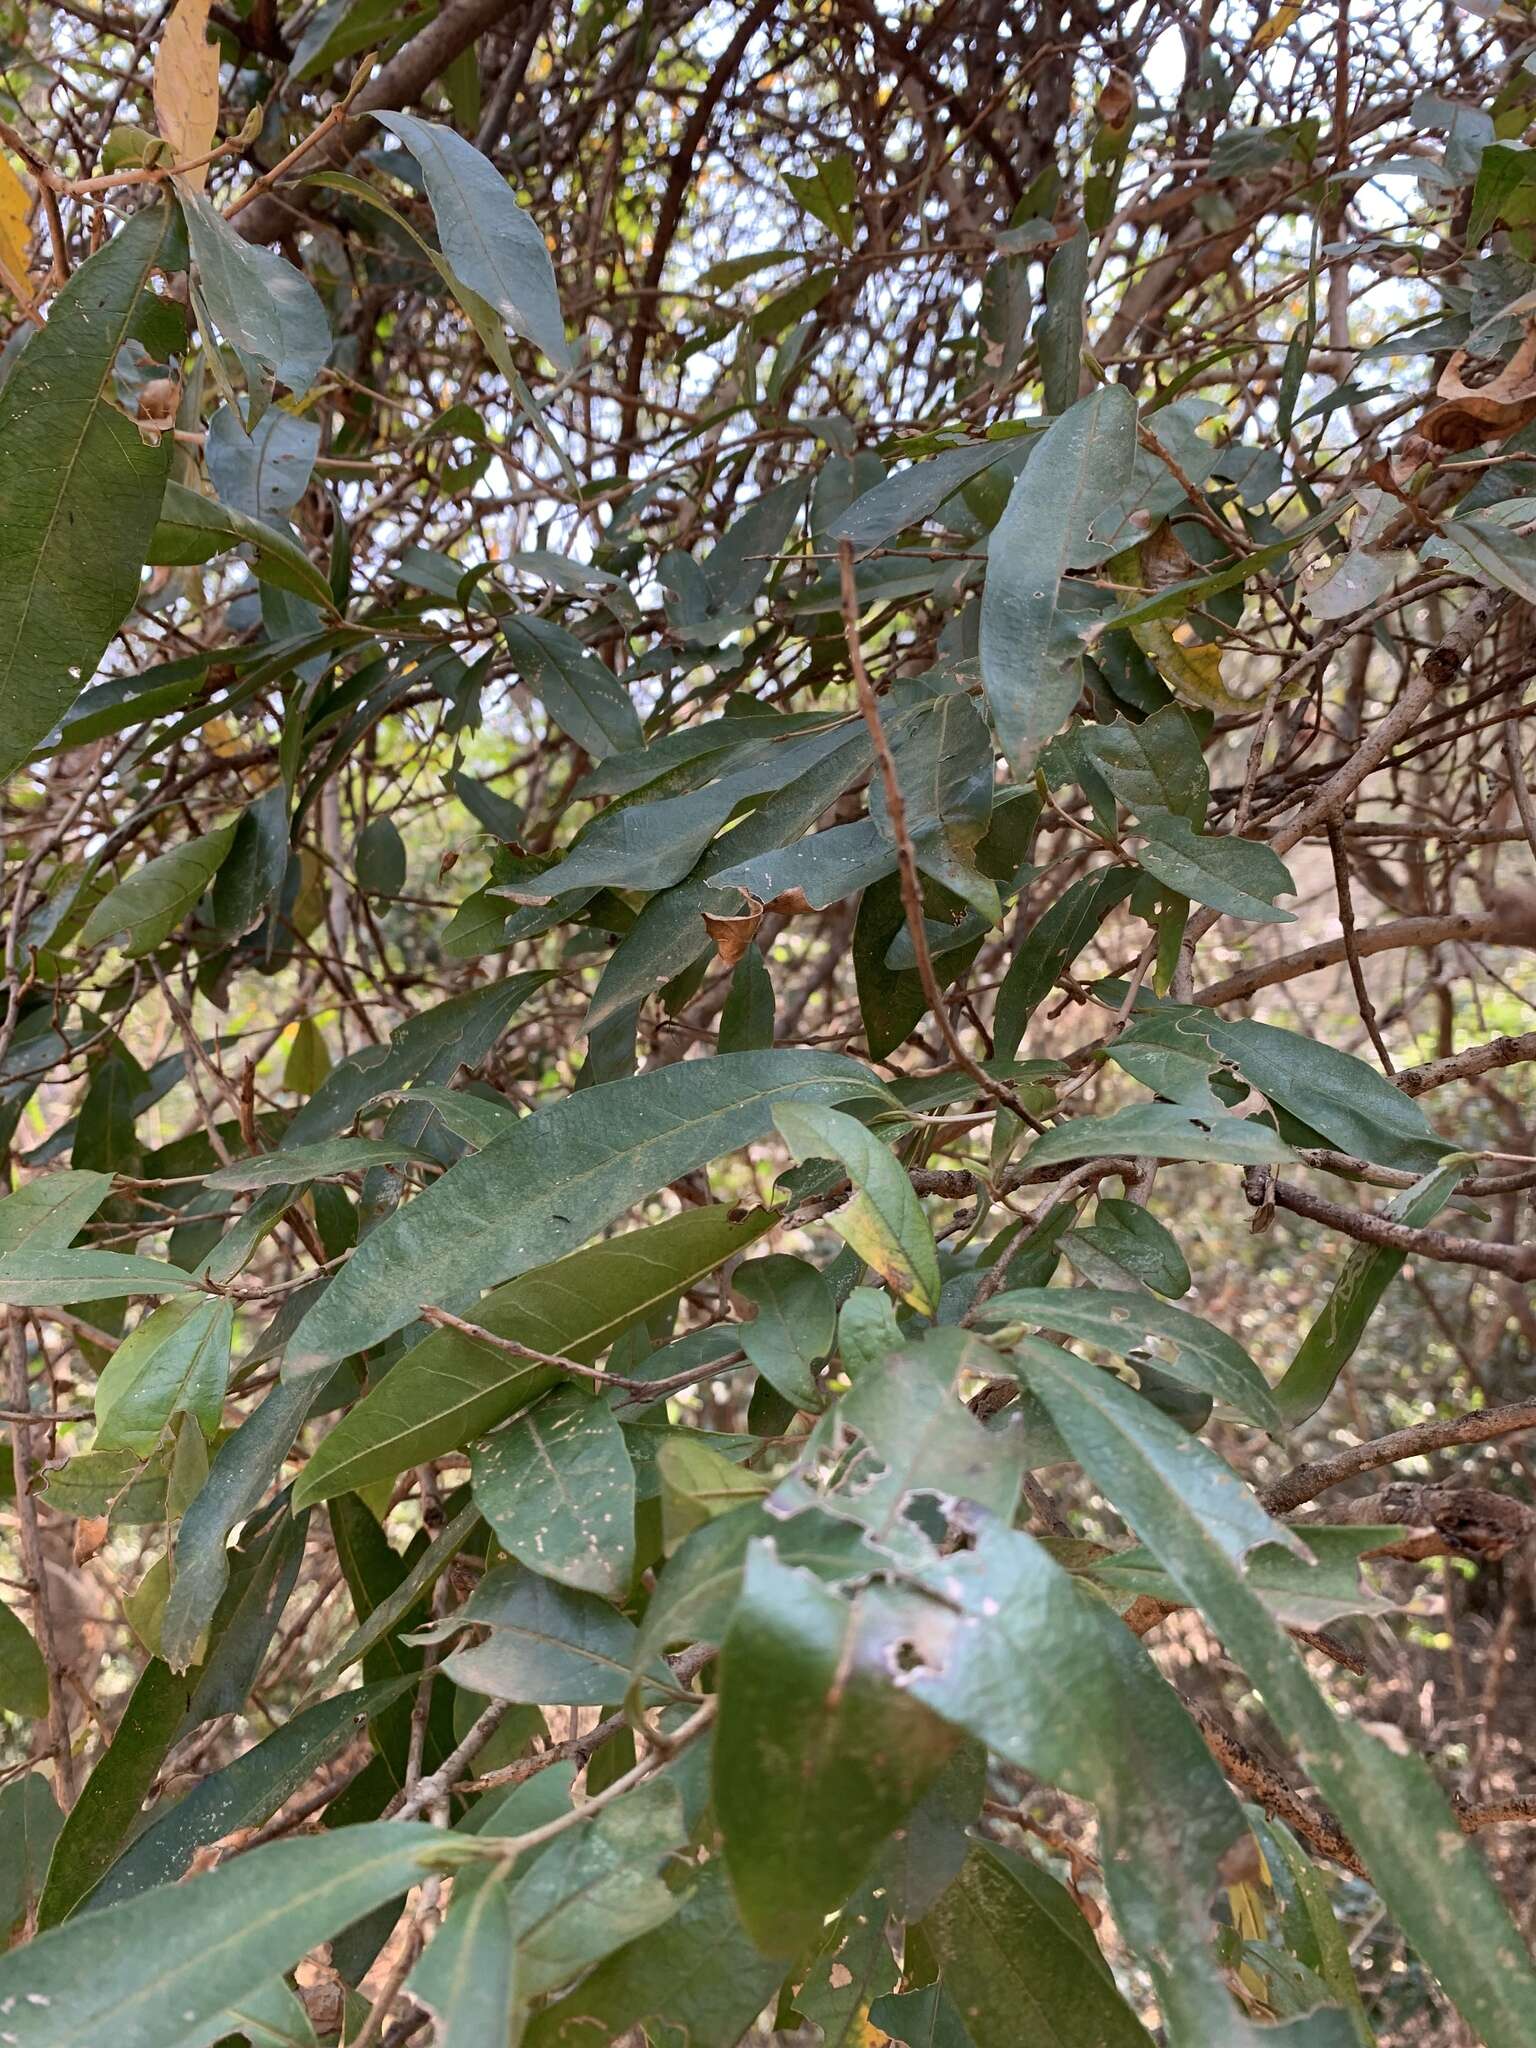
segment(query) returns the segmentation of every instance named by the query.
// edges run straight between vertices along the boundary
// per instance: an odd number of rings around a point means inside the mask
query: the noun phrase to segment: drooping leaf
[[[1371,1315],[1404,1263],[1407,1254],[1385,1247],[1359,1243],[1350,1251],[1323,1311],[1311,1327],[1275,1391],[1275,1401],[1288,1423],[1305,1421],[1322,1406],[1361,1339]],[[1450,1199],[1469,1166],[1455,1160],[1428,1173],[1385,1206],[1386,1218],[1416,1229],[1428,1225]]]
[[[858,1255],[873,1266],[901,1298],[928,1315],[937,1309],[940,1282],[931,1226],[898,1159],[864,1125],[841,1111],[794,1102],[774,1109],[774,1122],[798,1158],[833,1158],[846,1168],[857,1192],[851,1201],[828,1218]]]
[[[793,1956],[817,1933],[825,1915],[853,1892],[883,1841],[921,1796],[956,1744],[953,1731],[891,1683],[908,1620],[900,1597],[871,1588],[845,1601],[807,1572],[780,1564],[769,1540],[749,1550],[742,1595],[721,1651],[720,1715],[714,1743],[714,1798],[725,1840],[725,1863],[744,1926],[765,1954]]]
[[[942,1967],[945,1991],[963,2017],[966,2031],[976,2048],[1011,2048],[1023,2037],[1054,2048],[1150,2048],[1151,2037],[1122,1998],[1080,1910],[1062,1885],[1026,1858],[978,1844],[955,1881],[923,1921],[923,1929]]]
[[[0,601],[0,781],[23,762],[87,685],[134,599],[168,472],[172,442],[164,435],[153,446],[112,401],[114,367],[153,267],[170,261],[173,213],[167,206],[142,211],[79,269],[57,296],[48,325],[30,338],[0,391],[0,557],[7,563]]]
[[[0,1708],[28,1719],[39,1720],[48,1714],[49,1688],[47,1670],[37,1644],[28,1628],[8,1603],[0,1600]]]
[[[1070,407],[1043,435],[1012,492],[1003,519],[991,535],[980,625],[981,673],[1001,742],[1017,777],[1026,780],[1041,749],[1068,716],[1081,687],[1084,645],[1065,578],[1082,550],[1093,519],[1125,489],[1135,449],[1136,403],[1126,387],[1108,384]]]
[[[485,300],[511,329],[535,342],[557,368],[564,370],[570,361],[549,250],[542,234],[516,201],[504,178],[481,152],[445,125],[403,113],[380,113],[375,117],[401,141],[419,163],[434,212],[443,253],[457,278]]]
[[[203,562],[224,551],[242,545],[250,548],[256,578],[332,613],[335,607],[329,580],[322,569],[310,560],[288,531],[171,480],[166,486],[159,517],[147,551],[147,560],[157,564],[183,565]]]
[[[385,1139],[350,1138],[316,1142],[305,1146],[290,1146],[219,1167],[204,1177],[206,1187],[233,1192],[250,1192],[274,1186],[286,1186],[332,1178],[381,1165],[396,1165],[407,1162],[432,1163],[430,1156],[412,1147]]]
[[[308,1373],[385,1338],[414,1319],[423,1303],[440,1303],[474,1286],[493,1286],[571,1250],[653,1190],[764,1134],[776,1104],[792,1099],[822,1101],[878,1089],[862,1068],[837,1056],[776,1050],[687,1063],[584,1089],[529,1117],[513,1131],[452,1169],[370,1235],[302,1322],[287,1355],[285,1370]]]
[[[231,823],[165,851],[122,879],[96,905],[81,932],[79,943],[86,948],[108,943],[119,946],[130,959],[152,952],[179,927],[201,898],[232,846],[236,827]]]
[[[1042,1359],[1030,1359],[1030,1381],[1085,1469],[1132,1524],[1187,1598],[1197,1603],[1264,1696],[1268,1709],[1306,1756],[1308,1770],[1360,1850],[1383,1899],[1464,2015],[1492,2048],[1517,2048],[1536,2024],[1536,1975],[1509,1922],[1507,1910],[1422,1759],[1398,1754],[1335,1712],[1243,1573],[1247,1552],[1266,1540],[1304,1549],[1293,1532],[1270,1520],[1227,1465],[1106,1374],[1089,1383]]]
[[[1056,982],[1096,934],[1107,915],[1128,897],[1138,878],[1135,869],[1116,865],[1081,877],[1060,894],[1024,936],[1009,965],[998,993],[995,1015],[995,1047],[999,1056],[1011,1056],[1017,1049],[1030,1018]]]
[[[177,192],[187,226],[198,297],[219,335],[234,349],[245,371],[249,393],[245,425],[254,432],[279,383],[300,394],[307,390],[330,352],[331,338],[323,305],[304,274],[273,251],[244,240],[202,195],[182,187]]]

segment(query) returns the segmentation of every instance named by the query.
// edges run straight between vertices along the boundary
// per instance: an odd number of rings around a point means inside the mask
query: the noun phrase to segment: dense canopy
[[[0,1145],[7,1472],[0,1507],[0,2037],[22,2048],[738,2048],[1134,2048],[1529,2048],[1536,2039],[1534,1637],[1536,1179],[1536,747],[1536,31],[1510,3],[932,0],[16,0],[0,17]]]

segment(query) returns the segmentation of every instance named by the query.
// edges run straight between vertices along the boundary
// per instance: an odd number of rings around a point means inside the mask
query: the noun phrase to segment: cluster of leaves
[[[1290,1510],[1441,1435],[1281,1488],[1406,1260],[1520,1289],[1536,1272],[1513,1208],[1536,1175],[1471,1101],[1430,1121],[1419,1098],[1532,1057],[1532,1040],[1425,1041],[1412,1002],[1378,1017],[1363,961],[1458,942],[1526,941],[1536,919],[1509,866],[1536,850],[1520,719],[1536,568],[1523,493],[1536,464],[1535,76],[1502,9],[1433,71],[1437,15],[1148,7],[1134,25],[1061,10],[622,6],[176,7],[16,17],[0,129],[0,278],[15,320],[0,363],[0,774],[7,777],[0,1252],[14,1463],[0,1677],[15,1761],[0,1792],[0,2041],[30,2047],[646,2041],[716,2048],[767,2036],[916,2044],[1352,2048],[1374,2041],[1328,1865],[1363,1875],[1413,1955],[1488,2048],[1536,2041],[1536,1973],[1463,1809],[1328,1693],[1333,1625],[1387,1611],[1359,1568],[1396,1530]],[[1216,1321],[1183,1214],[1213,1188],[1222,1207],[1311,1217],[1343,1247],[1331,1291],[1252,1350]],[[1325,1810],[1217,1740],[1142,1639],[1188,1608],[1218,1637]],[[83,1679],[59,1596],[58,1532],[116,1585],[124,1639]],[[1260,990],[1347,964],[1359,1029],[1330,1034],[1250,1013]],[[1336,891],[1339,938],[1275,953],[1323,873]],[[1095,1856],[1031,1817],[1042,1787],[1094,1819]],[[1356,929],[1356,888],[1402,915]]]

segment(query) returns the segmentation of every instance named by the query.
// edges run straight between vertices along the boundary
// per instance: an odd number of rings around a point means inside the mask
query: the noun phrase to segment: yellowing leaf
[[[206,156],[214,144],[219,108],[219,59],[217,47],[206,39],[211,0],[178,0],[160,43],[153,78],[153,104],[160,131],[180,165]],[[206,184],[207,165],[185,172],[184,183],[200,192]]]
[[[1280,39],[1298,20],[1303,10],[1303,0],[1281,0],[1281,4],[1277,6],[1253,37],[1249,48],[1255,52],[1261,51]]]
[[[25,288],[28,274],[27,256],[29,241],[28,223],[32,196],[5,156],[0,155],[0,263],[9,280],[14,280],[17,288]]]

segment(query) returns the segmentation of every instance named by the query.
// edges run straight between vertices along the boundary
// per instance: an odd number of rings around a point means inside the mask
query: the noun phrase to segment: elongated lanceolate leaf
[[[852,1200],[828,1218],[842,1237],[879,1272],[899,1296],[928,1315],[937,1309],[940,1282],[931,1226],[904,1169],[887,1146],[855,1119],[837,1110],[791,1104],[775,1111],[775,1123],[798,1158],[833,1158],[845,1167],[857,1190]]]
[[[385,1338],[414,1319],[423,1303],[437,1303],[509,1279],[570,1251],[645,1196],[769,1130],[775,1104],[792,1099],[826,1101],[879,1090],[864,1068],[835,1055],[777,1051],[682,1063],[580,1091],[529,1117],[513,1131],[455,1167],[368,1237],[300,1326],[286,1360],[289,1372],[310,1372]]]

